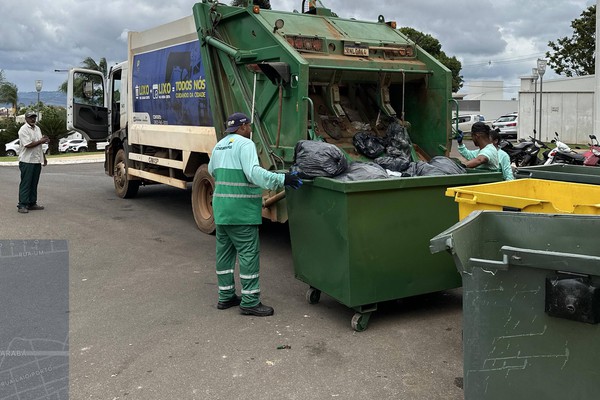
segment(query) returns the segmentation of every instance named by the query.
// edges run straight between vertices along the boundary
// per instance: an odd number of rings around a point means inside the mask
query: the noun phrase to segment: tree
[[[403,27],[398,30],[410,39],[445,66],[452,72],[452,92],[457,92],[463,85],[463,76],[459,74],[463,66],[455,56],[448,57],[445,52],[441,50],[442,46],[438,39],[434,38],[432,35],[421,32],[409,27]]]
[[[14,110],[16,117],[18,102],[18,88],[16,84],[10,82],[2,81],[0,84],[0,103],[7,103],[11,104]]]
[[[87,57],[82,61],[81,66],[83,68],[101,72],[106,78],[108,75],[108,68],[106,59],[103,56],[98,63],[91,57]],[[59,90],[64,93],[67,93],[68,87],[68,81],[65,81],[60,85]]]
[[[59,139],[67,133],[66,124],[66,109],[63,107],[49,106],[45,106],[42,111],[43,118],[37,123],[43,134],[48,136],[51,140],[50,145],[50,153],[58,153],[58,145]]]
[[[596,5],[592,5],[581,13],[581,17],[576,19],[570,23],[574,34],[570,37],[564,37],[559,39],[555,42],[551,40],[547,45],[553,50],[546,52],[546,57],[549,59],[548,64],[557,74],[564,75],[568,77],[595,74],[595,57],[594,59],[595,47],[596,13]]]

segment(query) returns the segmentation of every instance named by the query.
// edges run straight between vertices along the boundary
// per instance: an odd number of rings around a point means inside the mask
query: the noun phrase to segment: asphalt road
[[[0,199],[1,239],[65,239],[69,245],[70,377],[70,399],[77,399],[316,399],[378,399],[445,400],[462,399],[461,289],[386,303],[370,318],[368,330],[358,333],[349,326],[354,312],[323,293],[320,303],[311,306],[305,299],[307,286],[294,278],[288,225],[266,223],[261,228],[261,285],[263,302],[275,308],[275,316],[264,318],[241,316],[236,308],[221,310],[216,309],[215,238],[197,231],[190,206],[191,192],[159,185],[141,188],[137,199],[123,200],[114,195],[111,179],[104,174],[102,164],[49,165],[42,172],[38,202],[46,206],[46,210],[20,214],[16,210],[19,176],[16,166],[0,166]],[[287,344],[290,349],[276,349]]]

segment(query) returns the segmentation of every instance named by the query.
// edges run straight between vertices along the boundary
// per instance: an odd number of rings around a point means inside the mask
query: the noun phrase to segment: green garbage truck
[[[448,154],[450,148],[451,92],[451,74],[445,67],[396,29],[396,23],[379,16],[376,22],[342,18],[319,2],[302,2],[301,9],[293,12],[278,11],[252,4],[251,0],[241,0],[241,6],[226,5],[213,0],[203,0],[193,6],[192,15],[142,32],[128,32],[128,59],[112,67],[107,77],[96,71],[73,68],[69,71],[67,119],[68,128],[81,132],[90,140],[111,142],[105,149],[105,173],[113,177],[116,194],[123,198],[134,197],[141,186],[159,183],[192,190],[193,214],[200,231],[209,233],[215,230],[211,204],[214,182],[206,169],[212,149],[222,134],[226,117],[233,112],[244,112],[253,119],[253,136],[263,168],[273,170],[287,169],[293,162],[295,145],[301,140],[323,140],[341,147],[349,157],[358,157],[352,142],[353,136],[368,123],[375,134],[385,134],[380,122],[393,116],[408,126],[414,148],[414,160]],[[265,192],[263,217],[283,223],[288,218],[283,193]]]

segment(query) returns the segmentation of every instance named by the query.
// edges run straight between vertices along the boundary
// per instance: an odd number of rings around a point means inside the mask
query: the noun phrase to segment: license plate
[[[344,55],[351,56],[369,57],[369,50],[368,46],[354,45],[349,45],[345,44],[344,47]]]

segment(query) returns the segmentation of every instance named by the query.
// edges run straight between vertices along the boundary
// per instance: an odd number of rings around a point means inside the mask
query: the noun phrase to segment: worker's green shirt
[[[262,189],[275,190],[284,186],[284,175],[267,171],[259,165],[255,144],[249,139],[237,134],[229,134],[218,142],[213,150],[207,171],[215,178],[215,190],[213,194],[213,211],[216,225],[256,225],[262,223]]]

